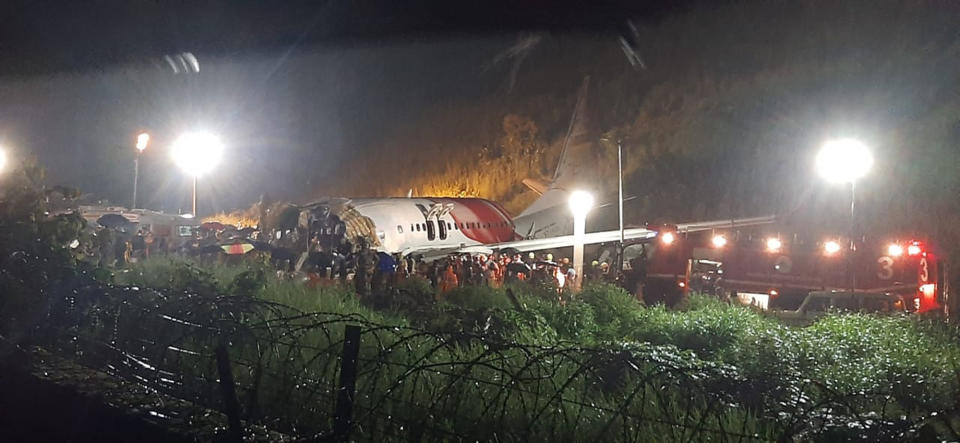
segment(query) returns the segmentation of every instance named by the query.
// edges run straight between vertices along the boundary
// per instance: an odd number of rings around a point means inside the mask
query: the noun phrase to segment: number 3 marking
[[[921,265],[920,280],[925,283],[928,282],[929,276],[929,272],[928,265],[927,261],[925,257],[922,257],[920,263]]]

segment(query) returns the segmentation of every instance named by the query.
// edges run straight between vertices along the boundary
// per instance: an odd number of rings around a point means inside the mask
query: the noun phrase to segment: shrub
[[[586,285],[577,298],[592,307],[595,322],[599,338],[609,340],[616,340],[629,336],[630,332],[634,327],[638,318],[637,314],[642,310],[643,306],[638,300],[626,292],[620,287],[608,284]]]
[[[514,309],[514,305],[506,294],[506,290],[501,288],[495,288],[484,286],[467,286],[454,289],[441,296],[443,301],[460,307],[467,310],[479,310],[477,311],[496,309],[501,309],[505,310]]]

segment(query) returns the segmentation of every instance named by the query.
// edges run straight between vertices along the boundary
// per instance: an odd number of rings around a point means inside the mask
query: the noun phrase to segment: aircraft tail
[[[517,216],[522,217],[559,205],[565,205],[570,191],[577,189],[600,191],[597,185],[600,178],[597,169],[599,162],[599,141],[591,127],[587,109],[587,99],[590,79],[588,75],[583,80],[578,92],[577,100],[563,144],[561,154],[550,184],[528,178],[522,182],[541,196]]]

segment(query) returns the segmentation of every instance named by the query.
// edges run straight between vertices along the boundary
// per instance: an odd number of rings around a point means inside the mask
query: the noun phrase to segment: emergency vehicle
[[[675,301],[691,290],[713,293],[721,297],[730,297],[763,309],[796,310],[811,292],[831,292],[888,294],[906,302],[905,311],[920,312],[944,311],[949,295],[945,263],[932,243],[919,240],[899,240],[895,238],[866,238],[852,245],[848,238],[828,235],[769,234],[775,227],[761,230],[713,231],[690,233],[668,227],[658,227],[658,239],[646,245],[634,245],[627,248],[625,258],[637,257],[641,251],[646,250],[646,284],[643,297],[648,301]]]

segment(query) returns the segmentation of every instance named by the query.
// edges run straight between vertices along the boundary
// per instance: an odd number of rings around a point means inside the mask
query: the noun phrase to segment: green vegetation
[[[603,285],[587,286],[579,296],[561,305],[552,292],[526,286],[501,289],[474,287],[457,289],[435,301],[430,286],[416,279],[404,282],[386,314],[369,308],[378,300],[357,300],[350,290],[334,287],[310,289],[300,282],[280,281],[269,276],[254,294],[261,299],[295,306],[302,311],[357,316],[379,324],[414,327],[464,337],[476,337],[489,344],[481,346],[470,338],[454,348],[438,347],[437,337],[427,335],[409,341],[403,336],[377,337],[382,351],[398,345],[393,340],[404,341],[408,351],[390,356],[401,358],[393,363],[415,367],[441,362],[477,362],[489,357],[489,345],[507,346],[496,358],[529,363],[531,349],[593,349],[608,352],[625,352],[647,365],[656,354],[670,365],[696,370],[704,389],[713,389],[746,409],[722,413],[714,419],[749,424],[750,433],[775,435],[790,430],[797,435],[846,438],[861,434],[887,438],[919,438],[932,435],[951,436],[960,422],[954,402],[960,393],[960,331],[941,322],[913,317],[834,313],[805,328],[788,327],[749,308],[727,304],[707,296],[692,296],[682,308],[671,311],[661,306],[645,307],[617,287]],[[592,382],[572,375],[582,360],[573,359],[554,366],[553,384],[569,376],[573,383],[561,392],[588,391],[590,400],[616,409],[630,389],[634,374],[613,367],[592,368],[601,378]],[[149,262],[117,278],[129,283],[180,289],[177,272],[199,272],[193,264],[168,260]],[[449,374],[434,374],[435,380],[418,372],[419,388],[406,385],[393,393],[423,405],[452,401],[433,389],[450,388]],[[499,371],[522,368],[501,362],[497,370],[472,368],[469,376],[494,382],[504,375]],[[404,378],[404,371],[380,371],[380,380],[367,380],[360,385],[377,387]],[[454,384],[460,397],[492,395],[479,387]],[[340,335],[324,330],[330,337],[301,337],[320,346],[335,346]],[[240,276],[252,271],[234,267],[214,267],[209,275]],[[473,436],[495,437],[455,420],[448,425]],[[577,427],[564,430],[586,438],[599,430],[579,421]],[[514,398],[503,407],[522,416],[528,409],[520,398]],[[691,414],[691,408],[660,397],[677,408],[677,418]],[[539,435],[566,420],[553,416],[551,427],[539,428]],[[479,419],[483,414],[466,409],[460,413]],[[870,416],[874,427],[864,427],[860,419]],[[235,284],[225,278],[219,289],[226,290]],[[378,355],[375,349],[363,350],[372,360]],[[829,408],[818,407],[818,402],[838,402]],[[689,385],[676,390],[692,396]],[[510,347],[523,342],[525,352]],[[794,416],[794,422],[776,415]],[[513,302],[507,290],[517,294]],[[470,406],[455,402],[458,409]],[[513,423],[521,428],[531,423]]]

